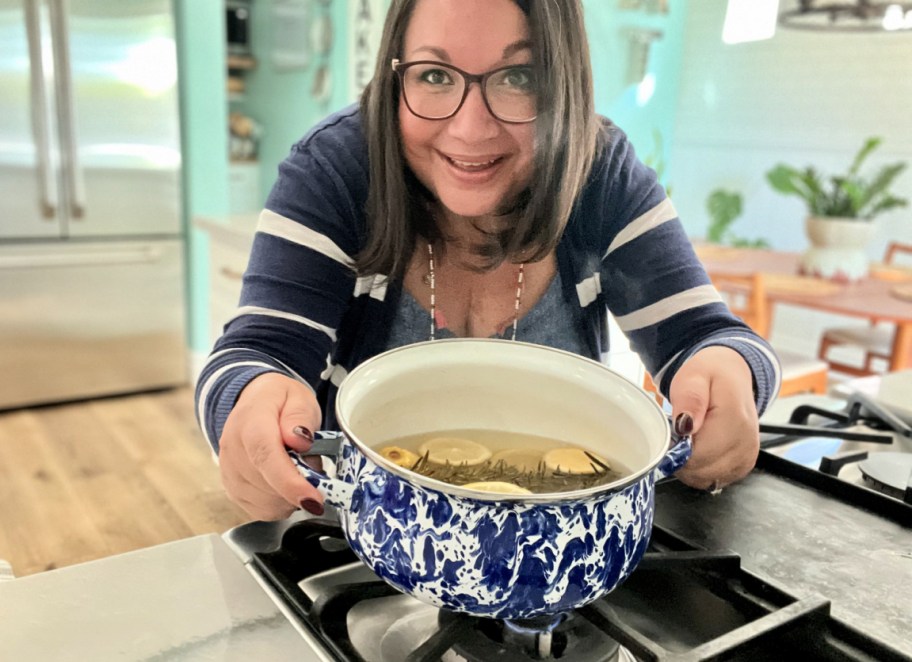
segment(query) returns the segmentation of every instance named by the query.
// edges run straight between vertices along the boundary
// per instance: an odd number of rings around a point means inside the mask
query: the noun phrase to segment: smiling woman
[[[219,452],[223,481],[230,496],[255,518],[282,519],[298,507],[321,513],[323,497],[293,468],[285,450],[307,451],[316,429],[336,429],[337,390],[352,370],[386,350],[443,338],[496,338],[552,347],[599,361],[608,353],[608,320],[612,314],[673,406],[680,434],[696,434],[693,457],[677,476],[699,489],[736,480],[751,470],[758,448],[757,418],[778,386],[777,364],[768,345],[730,314],[709,282],[655,173],[639,160],[622,130],[594,111],[592,73],[580,0],[391,0],[371,81],[358,104],[331,115],[295,144],[266,203],[245,276],[239,313],[229,322],[197,384],[198,417],[211,446]]]

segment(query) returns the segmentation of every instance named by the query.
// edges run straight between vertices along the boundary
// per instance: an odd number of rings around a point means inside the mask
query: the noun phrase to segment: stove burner
[[[859,468],[865,481],[873,488],[912,504],[912,454],[893,452],[887,452],[873,455],[859,463]]]
[[[470,662],[488,662],[493,659],[502,662],[530,662],[534,660],[565,660],[569,662],[612,662],[619,659],[620,645],[592,623],[575,613],[571,613],[532,619],[508,621],[473,617],[467,615],[441,610],[439,614],[440,632],[459,632],[451,646],[453,651]]]

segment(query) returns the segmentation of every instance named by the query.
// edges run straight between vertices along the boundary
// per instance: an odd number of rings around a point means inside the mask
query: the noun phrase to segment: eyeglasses
[[[537,93],[536,68],[531,65],[516,65],[499,68],[483,74],[471,74],[453,66],[434,61],[401,62],[397,59],[392,59],[392,69],[398,74],[405,103],[411,112],[418,117],[430,120],[442,120],[454,116],[460,109],[467,97],[470,85],[475,81],[479,84],[484,102],[490,113],[499,120],[509,123],[525,123],[533,121],[537,115]]]

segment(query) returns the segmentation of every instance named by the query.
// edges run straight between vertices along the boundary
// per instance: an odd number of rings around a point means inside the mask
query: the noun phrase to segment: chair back
[[[759,335],[765,338],[769,337],[771,322],[770,305],[767,297],[764,276],[758,272],[745,275],[738,275],[710,273],[710,280],[733,314],[739,317]]]
[[[906,244],[894,241],[890,241],[886,250],[884,261],[885,264],[894,264],[896,257],[900,254],[905,254],[912,259],[912,244]]]

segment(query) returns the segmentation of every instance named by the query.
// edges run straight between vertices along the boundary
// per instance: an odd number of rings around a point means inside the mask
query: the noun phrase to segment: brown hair
[[[599,124],[594,109],[591,63],[580,0],[514,0],[528,17],[535,64],[540,68],[539,110],[536,125],[534,172],[509,225],[493,236],[492,244],[483,250],[491,267],[520,255],[527,261],[539,260],[556,247],[594,160]],[[385,22],[374,75],[361,97],[361,109],[369,150],[370,185],[367,203],[368,232],[367,243],[355,261],[359,273],[380,273],[396,279],[404,274],[419,234],[435,242],[440,235],[433,221],[433,200],[408,167],[401,148],[398,117],[399,90],[397,77],[391,68],[391,60],[401,56],[405,33],[417,0],[392,0]]]

